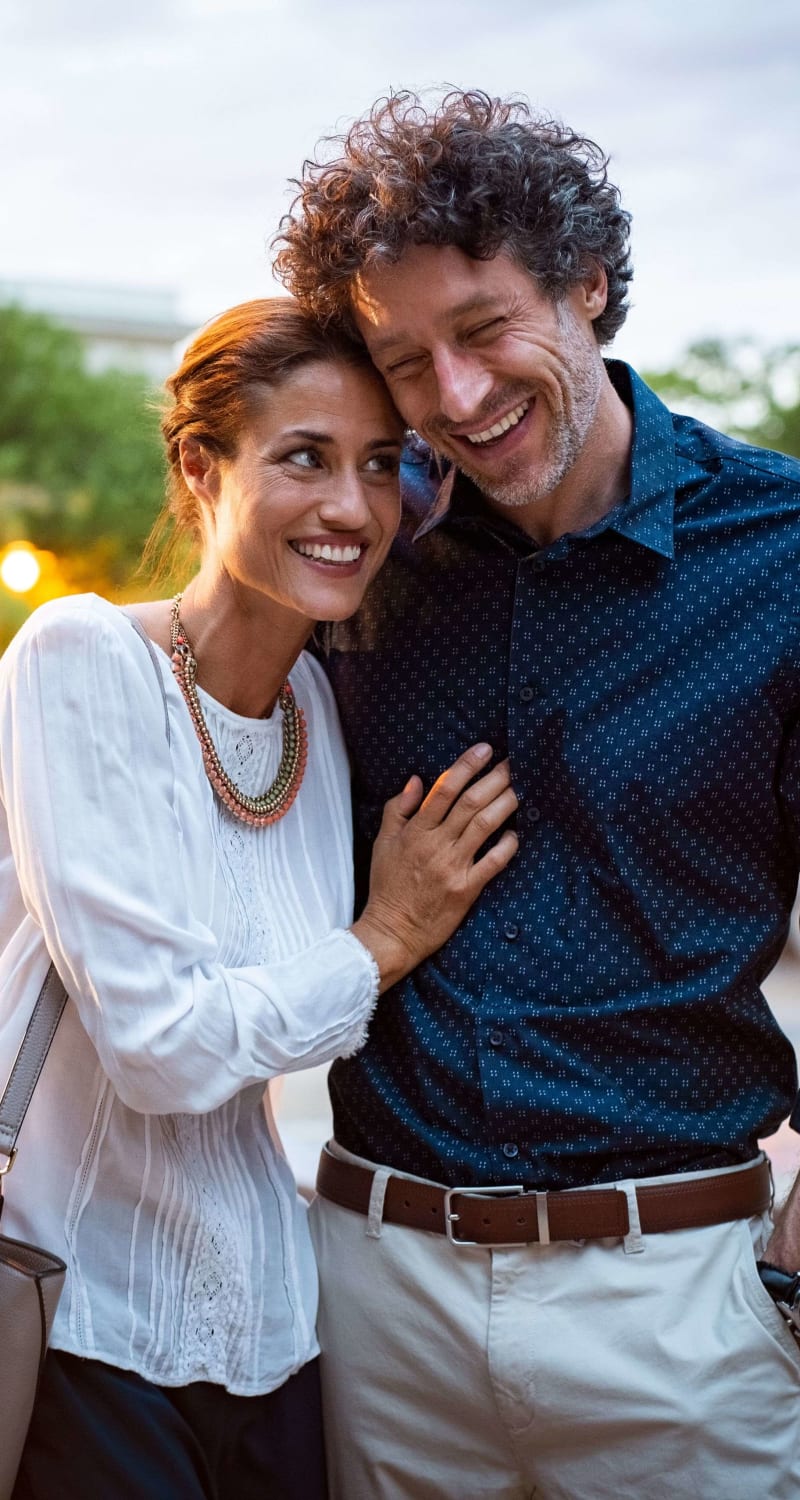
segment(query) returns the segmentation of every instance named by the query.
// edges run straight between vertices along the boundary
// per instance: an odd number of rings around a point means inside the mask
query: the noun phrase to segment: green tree
[[[645,379],[671,407],[693,411],[704,420],[752,443],[800,456],[800,344],[789,344],[766,350],[750,339],[727,341],[710,339],[690,345],[676,369],[645,374]]]
[[[55,553],[72,584],[113,592],[123,586],[137,565],[143,542],[162,501],[163,467],[152,389],[144,375],[120,371],[90,372],[79,337],[45,317],[14,306],[0,308],[0,545],[22,535],[38,546]]]

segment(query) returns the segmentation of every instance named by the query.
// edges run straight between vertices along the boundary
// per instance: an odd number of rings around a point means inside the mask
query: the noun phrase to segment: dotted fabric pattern
[[[490,514],[474,487],[459,475],[451,497],[434,504],[439,474],[417,442],[404,463],[405,517],[393,554],[355,619],[324,629],[322,643],[352,755],[361,888],[384,801],[416,770],[428,785],[468,745],[484,738],[512,762],[520,849],[445,947],[380,1001],[365,1048],[330,1071],[336,1138],[354,1153],[450,1184],[509,1183],[556,1189],[616,1178],[728,1165],[748,1158],[793,1107],[798,1083],[792,1051],[758,989],[785,940],[797,880],[800,815],[800,463],[728,439],[693,419],[672,414],[626,365],[609,361],[610,376],[635,415],[630,496],[593,528],[539,549],[510,521]]]

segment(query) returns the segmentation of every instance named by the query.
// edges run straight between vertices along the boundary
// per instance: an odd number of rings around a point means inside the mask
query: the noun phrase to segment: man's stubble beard
[[[550,408],[550,450],[541,466],[533,473],[523,472],[494,481],[459,459],[458,467],[484,495],[498,505],[511,509],[526,506],[551,494],[562,482],[576,462],[583,448],[595,417],[602,389],[602,367],[595,350],[587,346],[584,335],[577,329],[568,310],[559,304],[558,312],[563,338],[562,345],[571,374],[569,389],[570,403],[557,412]],[[543,395],[537,395],[536,400],[544,400]]]

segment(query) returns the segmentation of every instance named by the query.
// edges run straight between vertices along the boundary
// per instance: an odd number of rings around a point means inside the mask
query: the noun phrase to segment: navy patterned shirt
[[[635,415],[630,496],[594,526],[539,548],[507,518],[488,510],[476,489],[459,476],[450,502],[432,506],[436,487],[427,450],[412,452],[405,468],[405,522],[389,561],[355,619],[326,628],[325,650],[353,760],[356,819],[362,879],[384,802],[416,770],[428,785],[466,746],[484,739],[512,763],[520,849],[446,946],[380,1000],[364,1050],[333,1065],[330,1080],[336,1138],[359,1155],[450,1184],[512,1183],[555,1189],[621,1177],[723,1166],[747,1159],[793,1107],[797,1086],[794,1056],[758,989],[785,941],[797,879],[800,826],[800,463],[732,440],[685,416],[673,415],[625,364],[609,362],[610,378]]]

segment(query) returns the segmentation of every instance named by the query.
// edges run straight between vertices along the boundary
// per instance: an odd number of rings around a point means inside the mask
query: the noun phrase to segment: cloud
[[[114,282],[175,284],[191,317],[269,288],[266,242],[289,198],[287,182],[323,135],[345,125],[387,89],[453,83],[501,93],[520,92],[601,142],[634,213],[637,305],[629,327],[666,347],[693,327],[723,331],[735,313],[738,328],[798,327],[793,303],[769,312],[769,276],[783,288],[792,276],[800,218],[793,176],[799,92],[791,58],[800,16],[785,0],[693,0],[690,24],[684,7],[633,0],[498,0],[388,0],[161,0],[142,0],[134,7],[93,0],[9,0],[4,19],[4,89],[0,104],[0,132],[15,144],[0,169],[6,226],[0,253],[0,275],[26,274]]]

